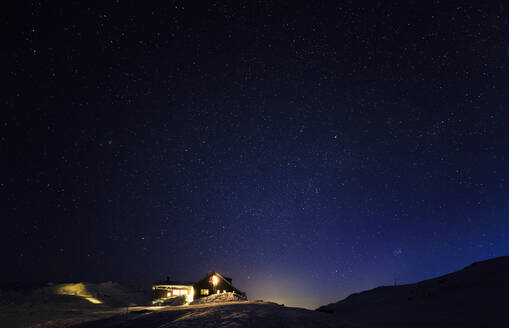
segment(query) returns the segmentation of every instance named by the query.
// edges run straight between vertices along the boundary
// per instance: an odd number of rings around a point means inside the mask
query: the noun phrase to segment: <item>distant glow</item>
[[[219,281],[219,280],[217,276],[215,274],[212,278],[212,282],[215,287],[218,283]]]
[[[188,291],[186,290],[181,290],[180,293],[182,295],[187,295],[188,293]]]
[[[176,296],[180,295],[180,290],[173,290],[173,295]]]
[[[61,295],[68,295],[80,297],[94,304],[100,304],[103,302],[98,299],[94,297],[87,291],[86,286],[82,283],[75,283],[73,284],[64,284],[58,287],[57,291],[56,289],[56,294]]]
[[[167,292],[167,297],[171,297],[171,292]]]
[[[95,298],[91,297],[84,297],[85,299],[94,304],[102,304],[102,301],[99,300]]]

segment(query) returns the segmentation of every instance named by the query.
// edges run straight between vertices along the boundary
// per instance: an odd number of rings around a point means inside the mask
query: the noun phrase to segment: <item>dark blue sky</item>
[[[3,216],[2,251],[5,266],[0,274],[3,282],[106,280],[149,282],[168,276],[194,281],[213,269],[230,277],[251,298],[271,299],[289,304],[312,307],[339,300],[350,293],[383,284],[408,283],[456,270],[474,261],[507,254],[509,249],[509,88],[508,11],[502,2],[408,1],[397,4],[375,1],[293,2],[289,5],[267,1],[229,1],[225,2],[171,1],[164,7],[124,0],[116,1],[54,3],[38,2],[2,9],[5,43],[1,53],[5,65],[1,127]]]

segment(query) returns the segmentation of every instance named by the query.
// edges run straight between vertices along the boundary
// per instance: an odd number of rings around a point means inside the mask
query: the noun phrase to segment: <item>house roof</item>
[[[166,280],[162,280],[164,281],[159,281],[153,284],[156,285],[172,285],[187,286],[191,286],[195,283],[194,282],[188,281],[182,281]]]

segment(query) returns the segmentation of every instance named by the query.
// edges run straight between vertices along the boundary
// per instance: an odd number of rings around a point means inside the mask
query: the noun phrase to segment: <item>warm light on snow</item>
[[[76,283],[72,284],[65,284],[58,288],[56,293],[60,295],[69,295],[81,297],[94,304],[100,304],[103,302],[96,298],[87,291],[86,286],[82,283]]]

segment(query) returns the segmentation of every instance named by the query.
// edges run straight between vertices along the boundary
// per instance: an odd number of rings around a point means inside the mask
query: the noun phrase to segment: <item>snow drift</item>
[[[211,296],[199,298],[190,303],[190,304],[194,305],[199,304],[220,303],[231,302],[243,301],[247,301],[247,297],[243,295],[237,293],[227,292],[229,293],[224,293],[209,295]]]
[[[169,298],[164,299],[160,299],[152,302],[153,305],[162,306],[179,306],[184,305],[188,303],[186,294],[182,296],[177,296]]]

